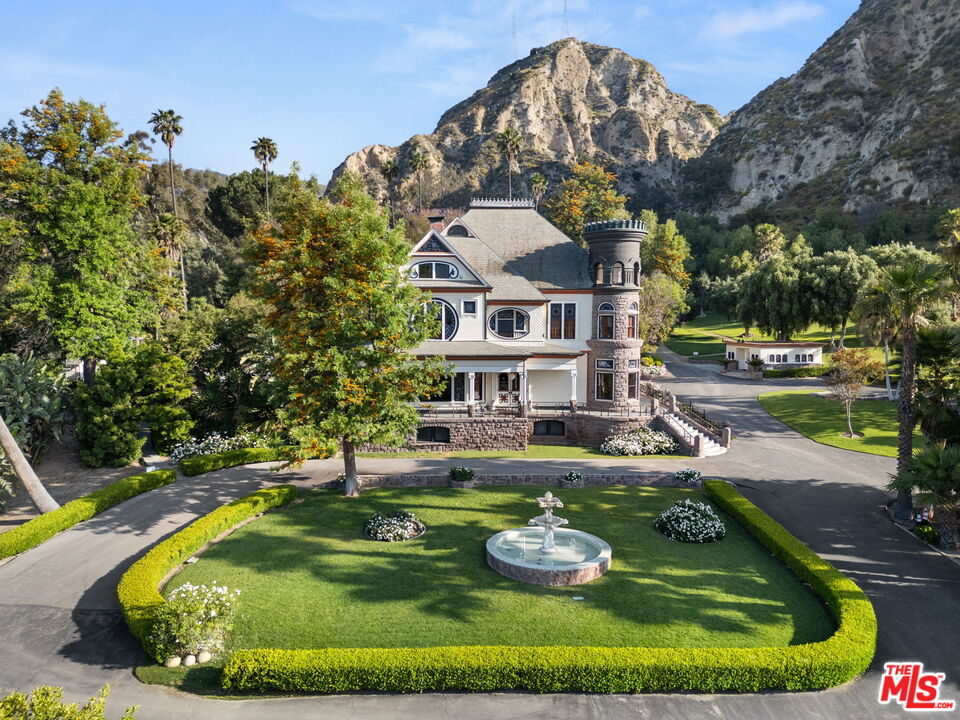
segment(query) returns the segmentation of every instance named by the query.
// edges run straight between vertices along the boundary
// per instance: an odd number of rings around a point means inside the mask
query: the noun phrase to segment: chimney
[[[441,232],[443,229],[445,224],[444,221],[444,215],[442,212],[438,214],[428,215],[427,218],[430,225],[431,229]]]

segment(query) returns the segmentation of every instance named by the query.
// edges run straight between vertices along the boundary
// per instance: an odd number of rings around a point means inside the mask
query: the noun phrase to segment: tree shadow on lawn
[[[378,627],[337,638],[333,628],[325,629],[335,646],[352,646],[355,639],[368,637],[367,646],[380,646],[387,625],[413,618],[455,636],[450,643],[395,630],[394,635],[402,645],[450,644],[466,638],[465,644],[559,644],[687,646],[714,644],[755,646],[769,644],[769,633],[774,631],[780,644],[817,641],[831,634],[834,625],[824,609],[790,573],[769,558],[744,531],[727,518],[728,537],[719,544],[683,544],[664,538],[651,526],[654,515],[691,491],[660,488],[592,488],[564,492],[572,526],[603,536],[615,548],[611,570],[602,578],[584,586],[557,588],[520,583],[501,576],[486,565],[484,543],[489,536],[508,527],[521,527],[536,510],[529,488],[494,488],[460,491],[434,488],[411,496],[411,490],[389,489],[371,492],[352,500],[318,492],[308,501],[247,526],[232,539],[210,550],[205,559],[212,569],[203,570],[202,563],[189,567],[184,577],[194,582],[212,572],[221,583],[231,567],[241,570],[237,577],[249,578],[252,571],[265,586],[291,581],[283,575],[293,572],[296,583],[317,584],[312,598],[350,606],[350,623],[379,623]],[[362,539],[363,521],[373,513],[402,508],[413,511],[427,523],[428,532],[416,541],[381,543]],[[296,646],[317,647],[316,639],[296,637]],[[247,603],[261,592],[248,587]],[[574,594],[587,597],[584,603],[569,602]],[[391,615],[399,606],[405,615],[398,620]],[[360,603],[375,607],[358,615]],[[269,605],[257,609],[258,613],[270,613]],[[656,500],[636,503],[646,495]],[[277,602],[268,592],[262,599]]]

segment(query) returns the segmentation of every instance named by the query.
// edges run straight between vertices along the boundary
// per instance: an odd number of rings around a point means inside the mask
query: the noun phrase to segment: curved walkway
[[[847,686],[819,693],[736,695],[652,695],[630,696],[498,694],[363,695],[236,701],[205,699],[138,683],[130,670],[141,661],[141,651],[120,620],[115,590],[120,573],[147,549],[195,517],[267,483],[281,480],[306,485],[334,478],[339,465],[332,461],[310,462],[301,471],[276,474],[261,465],[224,471],[178,482],[130,500],[0,566],[0,690],[29,690],[40,684],[62,685],[71,700],[92,695],[107,681],[113,688],[108,713],[117,718],[124,706],[139,704],[138,720],[202,717],[206,719],[393,718],[734,718],[749,720],[817,718],[848,719],[905,717],[900,707],[877,704],[879,670],[885,660],[916,660],[948,676],[941,698],[960,700],[960,654],[956,650],[956,631],[960,608],[960,567],[887,521],[881,511],[887,474],[895,468],[893,460],[819,445],[787,429],[761,409],[755,397],[762,391],[818,386],[810,382],[757,383],[721,376],[707,366],[691,365],[667,353],[674,378],[664,381],[680,396],[732,421],[737,436],[732,452],[717,458],[651,461],[606,459],[556,460],[479,459],[470,461],[479,471],[516,470],[522,464],[589,471],[614,465],[621,471],[699,467],[707,473],[736,481],[752,500],[859,583],[874,601],[880,623],[879,648],[867,677]],[[444,471],[454,460],[359,460],[362,472]]]

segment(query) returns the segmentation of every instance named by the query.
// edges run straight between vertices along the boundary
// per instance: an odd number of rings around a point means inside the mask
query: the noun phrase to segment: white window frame
[[[445,261],[437,261],[432,260],[417,262],[410,267],[409,276],[413,279],[438,280],[455,280],[460,278],[460,270],[455,264]],[[436,278],[435,268],[438,264],[450,267],[450,275],[446,278]],[[422,278],[420,272],[419,267],[430,264],[432,277],[428,278]]]
[[[547,310],[547,330],[546,335],[548,339],[576,339],[577,311],[577,303],[573,302],[556,301],[548,303]],[[560,309],[560,336],[555,338],[552,334],[552,308],[557,305]],[[571,305],[574,311],[573,322],[573,335],[566,335],[566,311]]]
[[[461,313],[463,316],[476,317],[479,312],[479,302],[476,300],[465,300],[461,300]],[[474,309],[471,313],[466,310],[466,303],[470,302],[474,303]]]
[[[514,340],[521,339],[528,336],[531,331],[531,317],[529,313],[518,308],[512,307],[499,307],[489,314],[487,321],[486,328],[494,337],[506,340]],[[501,312],[510,311],[522,314],[525,319],[525,331],[519,335],[515,334],[509,337],[500,335],[494,328],[499,324],[494,320]],[[491,327],[491,321],[493,321],[493,327]],[[514,321],[514,327],[516,327],[515,320]]]

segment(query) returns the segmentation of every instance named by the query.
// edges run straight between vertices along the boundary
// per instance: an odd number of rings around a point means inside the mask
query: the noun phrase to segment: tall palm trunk
[[[898,474],[905,472],[911,460],[913,451],[913,434],[915,423],[915,405],[916,339],[916,328],[914,322],[909,322],[904,325],[902,335],[902,351],[898,416],[899,421],[897,467]],[[894,519],[902,523],[909,522],[912,516],[912,499],[910,490],[900,490],[894,506]]]
[[[512,157],[508,153],[507,157],[508,171],[508,198],[512,200]]]
[[[267,162],[263,162],[263,167],[265,186],[265,199],[266,213],[269,221],[270,215],[270,205],[269,190],[268,169]]]
[[[891,384],[889,364],[890,364],[889,357],[889,340],[886,336],[884,339],[884,364],[885,382],[888,400],[892,402],[894,398]]]
[[[177,201],[175,189],[174,172],[174,168],[172,160],[172,145],[168,145],[168,162],[170,181],[170,187],[173,213],[176,220],[179,220]],[[185,273],[184,252],[182,245],[178,250],[181,281],[181,288],[184,306],[187,310],[187,289]]]
[[[357,477],[355,447],[354,443],[346,439],[342,439],[342,445],[345,474],[345,480],[344,495],[351,497],[355,497],[359,495],[359,490]]]
[[[1,416],[0,417],[0,446],[13,467],[15,473],[20,480],[34,504],[42,514],[57,509],[61,506],[52,498],[35,473],[13,437]]]
[[[422,213],[423,206],[422,205],[422,174],[418,172],[417,176],[418,186],[418,212]]]

